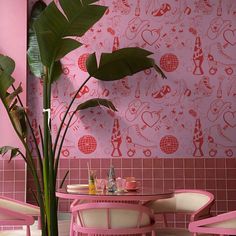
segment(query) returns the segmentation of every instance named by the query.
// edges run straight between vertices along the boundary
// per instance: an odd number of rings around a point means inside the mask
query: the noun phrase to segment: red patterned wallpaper
[[[64,144],[61,158],[94,158],[141,157],[145,158],[168,157],[235,157],[236,145],[236,109],[235,105],[236,87],[236,2],[232,0],[223,1],[201,0],[167,0],[163,1],[157,0],[142,1],[138,0],[104,0],[99,2],[110,7],[101,21],[78,40],[84,43],[83,47],[69,54],[62,60],[64,73],[59,81],[54,84],[52,95],[52,109],[51,114],[53,135],[57,131],[60,121],[71,98],[79,86],[87,77],[85,62],[89,53],[95,52],[108,52],[124,47],[138,46],[154,52],[153,56],[166,74],[169,79],[163,80],[152,70],[147,70],[132,77],[127,77],[120,81],[110,82],[103,82],[93,79],[84,87],[76,99],[76,104],[92,97],[106,97],[113,101],[118,110],[116,114],[99,108],[91,109],[79,113],[74,117]],[[36,128],[42,116],[41,98],[42,94],[42,86],[37,79],[31,78],[28,87],[31,119]]]

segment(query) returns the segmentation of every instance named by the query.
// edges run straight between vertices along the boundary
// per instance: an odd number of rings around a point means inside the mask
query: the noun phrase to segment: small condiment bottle
[[[113,192],[117,191],[116,180],[114,166],[111,166],[108,173],[108,192]]]

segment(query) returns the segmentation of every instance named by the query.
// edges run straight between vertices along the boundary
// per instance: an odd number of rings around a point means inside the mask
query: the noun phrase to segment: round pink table
[[[162,199],[169,198],[173,196],[173,191],[167,190],[156,189],[146,188],[141,188],[135,191],[115,192],[114,193],[108,192],[99,192],[92,194],[91,195],[87,189],[79,190],[75,192],[71,193],[72,192],[68,192],[66,188],[62,188],[62,189],[57,190],[56,195],[57,197],[65,199],[78,200],[100,201],[140,201],[144,202],[158,199]]]

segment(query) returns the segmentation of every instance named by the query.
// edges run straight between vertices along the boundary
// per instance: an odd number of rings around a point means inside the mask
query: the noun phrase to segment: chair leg
[[[30,226],[28,225],[27,224],[26,230],[26,234],[27,236],[31,236]]]

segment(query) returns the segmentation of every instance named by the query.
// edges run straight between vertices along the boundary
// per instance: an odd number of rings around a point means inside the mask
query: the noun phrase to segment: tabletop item
[[[129,191],[134,191],[138,189],[138,183],[135,178],[135,177],[128,177],[126,178],[125,189]]]
[[[100,179],[96,178],[95,182],[96,192],[99,192],[106,191],[107,180],[105,179]]]
[[[108,173],[108,192],[115,192],[117,189],[116,180],[114,166],[111,166]]]
[[[96,191],[95,183],[96,175],[96,171],[91,169],[91,168],[88,162],[87,161],[88,175],[88,179],[89,193],[95,193]]]
[[[117,179],[116,177],[117,190],[118,192],[122,192],[125,191],[126,181],[127,180],[120,177],[118,177]]]
[[[71,190],[80,189],[88,189],[89,187],[89,185],[87,184],[69,184],[71,185],[67,185],[67,189]]]

